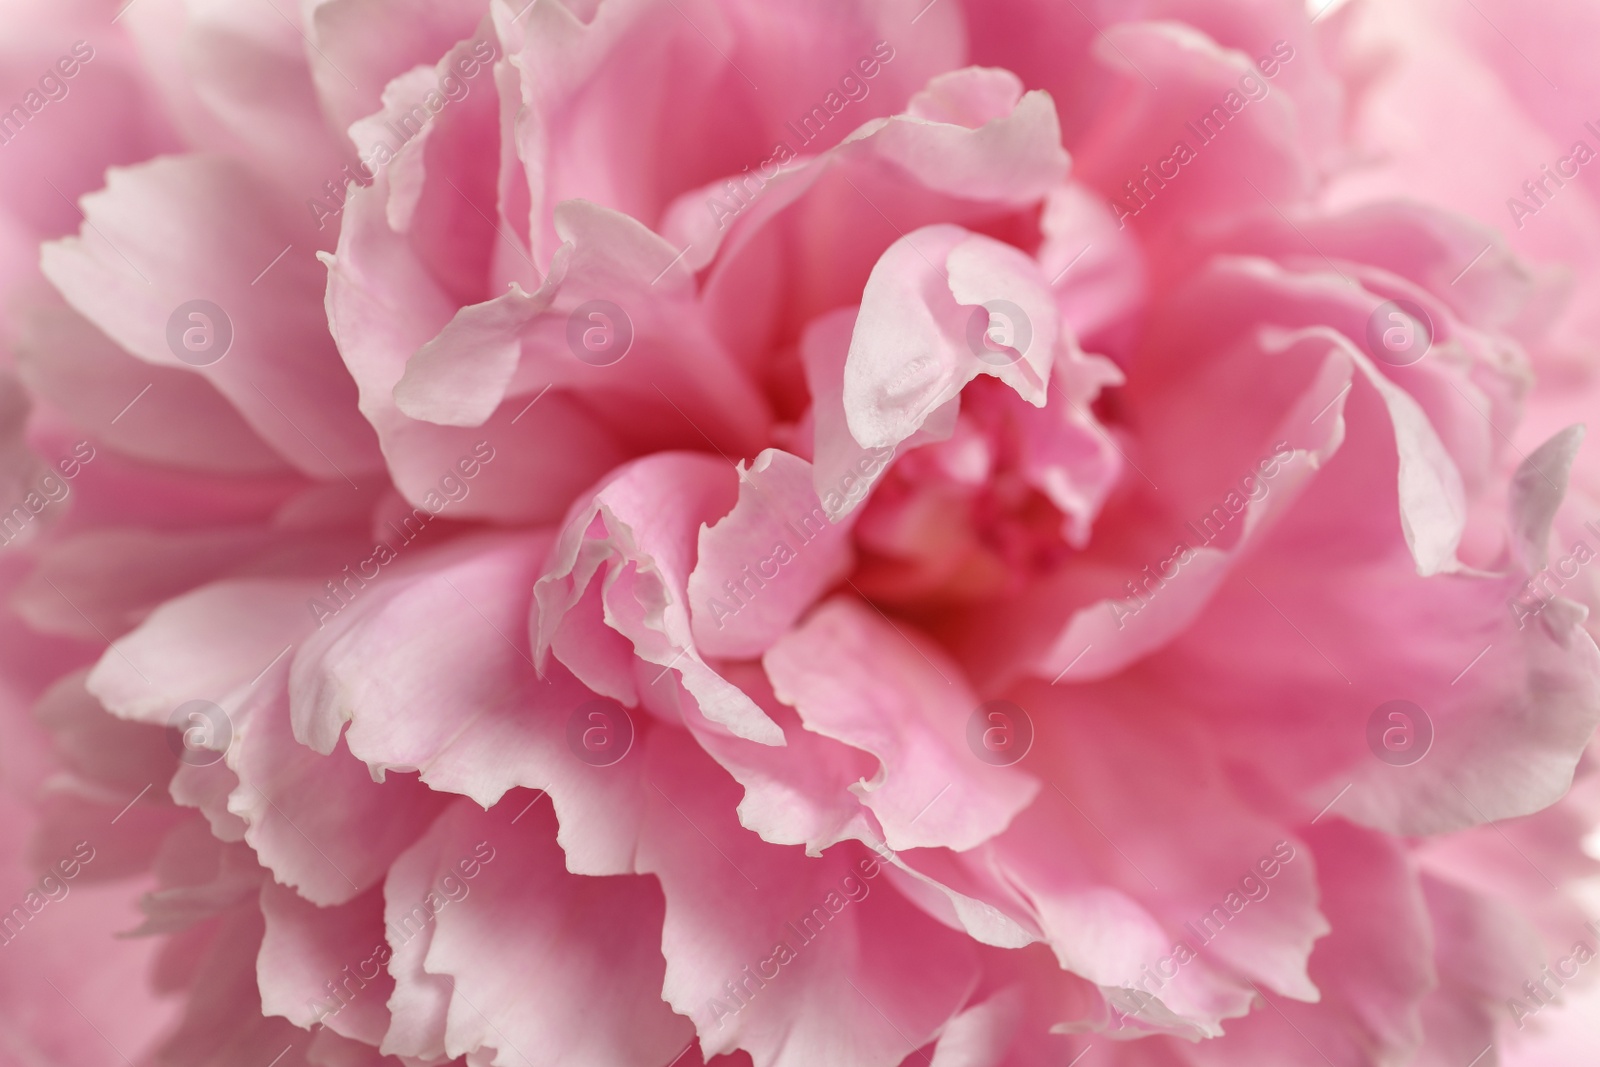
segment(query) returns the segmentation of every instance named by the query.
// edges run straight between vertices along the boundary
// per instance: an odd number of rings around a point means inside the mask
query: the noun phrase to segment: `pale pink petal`
[[[482,0],[454,0],[407,3],[403,10],[369,0],[316,0],[310,7],[303,27],[315,45],[307,57],[317,90],[335,125],[343,128],[378,109],[380,88],[417,63],[431,63],[454,44],[471,36],[489,6]]]
[[[587,685],[628,705],[638,704],[637,683],[627,665],[615,665],[603,676],[580,653],[602,611],[606,623],[631,642],[635,658],[661,669],[644,676],[648,679],[675,670],[705,716],[739,736],[781,746],[783,733],[748,697],[717,674],[695,651],[685,589],[693,566],[699,527],[728,513],[736,503],[738,474],[718,460],[705,455],[664,454],[622,467],[590,500],[576,505],[535,588],[536,604],[533,621],[537,663],[552,652]],[[599,603],[584,601],[589,589],[599,588]]]
[[[393,395],[408,416],[445,425],[481,425],[502,403],[522,405],[548,387],[616,397],[629,408],[633,423],[619,423],[616,431],[632,437],[653,432],[658,448],[692,440],[700,448],[707,433],[742,452],[757,439],[766,421],[767,404],[721,342],[711,335],[690,300],[692,279],[679,250],[632,218],[577,200],[555,209],[555,229],[562,239],[543,281],[531,296],[517,287],[491,300],[461,309],[446,327],[412,355]],[[586,330],[603,331],[591,343]],[[609,304],[594,311],[597,298]]]
[[[651,933],[662,924],[661,890],[648,879],[632,876],[596,878],[567,873],[554,837],[550,808],[539,804],[520,815],[504,803],[484,815],[462,804],[443,817],[431,894],[448,902],[438,906],[423,968],[453,980],[443,1047],[449,1057],[492,1047],[496,1063],[528,1063],[540,1067],[657,1067],[681,1052],[693,1031],[661,1001],[663,964],[660,944]],[[457,864],[472,863],[479,873],[470,880]],[[473,1059],[489,1063],[487,1053]]]
[[[264,1015],[281,1016],[309,1031],[317,1022],[344,1036],[375,1046],[388,1026],[390,1016],[384,1005],[393,986],[373,953],[384,945],[382,894],[376,887],[352,901],[333,907],[317,907],[283,886],[267,883],[261,888],[261,909],[266,927],[256,965]]]
[[[968,725],[980,702],[959,676],[959,669],[930,644],[883,620],[870,607],[843,597],[822,605],[762,658],[778,698],[797,709],[806,728],[872,753],[881,763],[876,775],[851,787],[878,818],[890,848],[947,847],[959,850],[971,848],[1001,832],[1038,792],[1039,783],[1020,771],[983,764],[968,749]],[[814,669],[819,662],[830,665],[826,673]]]
[[[410,502],[421,507],[445,476],[461,473],[460,464],[480,460],[479,481],[461,503],[461,515],[547,522],[558,517],[575,496],[624,456],[613,435],[562,394],[530,398],[513,408],[498,411],[482,426],[444,426],[414,421],[397,408],[393,392],[413,354],[449,323],[455,306],[406,239],[389,228],[385,215],[386,174],[380,174],[377,186],[350,194],[342,218],[339,249],[330,266],[327,288],[328,317],[342,355],[360,389],[360,408],[382,442],[394,483]]]
[[[345,745],[378,776],[414,770],[431,789],[462,794],[487,808],[515,787],[548,790],[561,821],[559,838],[572,871],[594,875],[630,872],[640,813],[638,761],[625,759],[617,766],[593,767],[576,758],[568,746],[568,719],[595,696],[558,664],[547,664],[543,679],[534,670],[526,634],[533,584],[548,545],[547,536],[470,542],[458,549],[433,553],[355,600],[308,640],[295,662],[290,681],[295,734],[319,752],[334,752],[346,720]],[[457,617],[460,623],[422,648],[402,637],[442,617]]]
[[[1215,1036],[1223,1019],[1244,1014],[1255,994],[1252,981],[1280,995],[1313,1002],[1319,995],[1306,969],[1313,943],[1330,929],[1316,904],[1316,859],[1294,833],[1251,809],[1227,782],[1215,754],[1206,752],[1194,731],[1181,731],[1172,719],[1146,724],[1126,720],[1112,697],[1086,688],[1072,693],[1037,683],[1015,692],[1037,730],[1036,757],[1054,767],[1054,776],[1032,806],[988,849],[1028,899],[1061,965],[1106,988],[1132,1028]],[[1118,771],[1129,759],[1148,769],[1135,780]],[[1173,967],[1180,943],[1188,946],[1190,957]]]
[[[1335,818],[1305,831],[1307,843],[1316,857],[1321,907],[1334,929],[1313,950],[1309,972],[1321,995],[1316,1005],[1275,997],[1273,1008],[1227,1024],[1227,1039],[1199,1044],[1191,1054],[1196,1063],[1221,1067],[1245,1059],[1283,1057],[1287,1027],[1303,1035],[1301,1054],[1306,1063],[1321,1062],[1318,1054],[1335,1063],[1381,1062],[1387,1057],[1403,1063],[1415,1053],[1422,1041],[1422,1003],[1440,983],[1433,956],[1433,929],[1417,869],[1399,846],[1379,835],[1350,826]]]
[[[778,450],[765,450],[748,468],[739,470],[739,502],[716,524],[704,527],[699,536],[697,563],[686,584],[696,647],[705,655],[730,658],[757,657],[786,633],[804,611],[847,572],[850,566],[849,523],[834,525],[825,514],[812,485],[811,466],[803,460]]]
[[[875,267],[865,289],[844,372],[844,406],[851,435],[864,447],[894,447],[917,431],[934,411],[956,398],[962,388],[980,373],[999,377],[1035,406],[1043,406],[1060,324],[1036,264],[998,242],[945,225],[908,234],[889,249]],[[1023,322],[1005,322],[1006,334],[991,347],[984,340],[996,336],[984,304],[1006,300],[1021,309]],[[1016,316],[1008,310],[992,312],[1008,320]],[[1025,352],[1015,349],[1026,335]]]
[[[792,1067],[827,1062],[850,1062],[869,1067],[892,1067],[927,1042],[967,996],[976,977],[968,947],[956,935],[923,915],[880,879],[877,859],[860,847],[844,846],[812,859],[798,849],[765,844],[731,817],[738,789],[681,737],[662,730],[650,753],[650,776],[656,796],[641,853],[641,868],[658,876],[667,902],[662,947],[667,960],[665,1000],[693,1020],[706,1055],[745,1048],[756,1067]]]
[[[850,432],[844,400],[844,374],[857,317],[857,309],[842,309],[814,321],[806,331],[800,347],[813,402],[811,413],[814,442],[813,486],[831,521],[842,521],[866,498],[874,484],[881,478],[896,450],[888,447],[866,448]],[[948,437],[955,427],[959,401],[954,399],[943,408],[930,414],[923,426],[905,443],[910,446]]]
[[[63,410],[77,427],[94,432],[107,446],[137,458],[173,466],[247,474],[285,471],[288,466],[208,381],[184,370],[150,365],[121,350],[75,311],[53,308],[39,312],[24,324],[18,347],[19,372],[32,390]]]
[[[107,190],[84,197],[84,234],[50,244],[44,253],[43,270],[73,306],[130,353],[154,365],[199,373],[230,401],[255,431],[296,468],[320,478],[355,478],[369,473],[381,462],[370,428],[353,416],[354,386],[334,355],[321,306],[322,268],[312,256],[308,219],[289,213],[256,176],[221,157],[166,158],[110,174]],[[169,346],[169,320],[187,301],[210,300],[232,321],[233,345],[218,361],[197,369],[180,360]],[[290,253],[262,274],[287,247]]]

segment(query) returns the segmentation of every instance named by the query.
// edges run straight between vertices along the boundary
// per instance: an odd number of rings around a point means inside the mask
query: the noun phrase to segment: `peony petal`
[[[392,984],[373,955],[384,946],[381,892],[375,887],[353,901],[332,908],[319,908],[290,890],[270,883],[261,886],[261,909],[266,925],[256,965],[264,1015],[282,1017],[307,1030],[319,1023],[341,1035],[375,1046],[390,1022],[385,1006]]]
[[[544,679],[535,673],[526,643],[532,587],[550,540],[545,536],[477,540],[426,556],[349,605],[296,656],[290,682],[296,736],[322,753],[333,752],[347,720],[346,745],[381,780],[389,771],[411,772],[432,789],[465,795],[487,808],[516,787],[549,791],[561,821],[560,839],[571,871],[592,875],[630,873],[641,809],[636,760],[594,768],[574,757],[567,740],[569,718],[596,697],[558,664],[547,665]],[[449,616],[460,622],[421,646],[409,638]]]
[[[661,1002],[662,956],[652,931],[661,928],[661,891],[647,879],[631,876],[593,878],[567,873],[554,839],[551,809],[539,804],[517,815],[505,804],[484,815],[461,804],[442,819],[434,895],[439,901],[424,966],[428,973],[452,978],[444,1055],[455,1056],[492,1046],[496,1063],[525,1062],[540,1067],[656,1067],[683,1050],[691,1029]]]
[[[337,255],[330,261],[327,294],[328,317],[343,356],[359,387],[361,412],[377,431],[397,487],[413,505],[436,507],[442,479],[478,470],[472,492],[459,501],[460,514],[510,521],[551,521],[559,517],[574,497],[624,457],[615,437],[563,394],[531,399],[514,409],[497,411],[480,427],[441,426],[412,420],[396,406],[394,391],[412,355],[450,322],[454,305],[409,242],[389,228],[385,211],[386,175],[381,173],[373,189],[354,191],[346,202]]]
[[[770,448],[739,474],[739,502],[715,525],[701,527],[697,564],[689,576],[687,590],[696,647],[706,656],[749,659],[759,655],[784,635],[803,612],[847,572],[852,562],[847,523],[835,525],[829,521],[812,486],[810,463]]]
[[[605,622],[632,643],[635,656],[666,671],[676,670],[706,717],[742,737],[773,745],[783,744],[782,732],[748,697],[706,665],[694,649],[686,593],[699,526],[728,513],[735,504],[737,474],[709,456],[666,453],[622,467],[590,500],[575,506],[535,587],[535,662],[542,662],[551,651],[589,687],[633,706],[639,699],[632,674],[595,675],[593,663],[579,660],[581,645],[590,638],[594,605],[582,603],[588,589],[599,578]]]
[[[851,435],[864,447],[894,447],[917,431],[933,412],[955,397],[979,373],[999,377],[1035,406],[1042,406],[1059,327],[1057,316],[1036,266],[1019,253],[991,239],[970,235],[956,226],[938,226],[916,231],[896,242],[877,263],[865,289],[844,372],[844,405]],[[1022,308],[1022,322],[1006,322],[1016,344],[1027,334],[1026,352],[1007,345],[991,355],[983,340],[993,336],[992,314],[1011,319],[1014,313],[977,307],[1005,299]],[[972,340],[975,320],[978,340]]]
[[[967,850],[1000,833],[1037,793],[1040,785],[1022,772],[982,764],[968,749],[968,724],[980,703],[961,681],[956,667],[925,641],[921,643],[851,599],[835,599],[819,607],[802,625],[779,640],[762,659],[779,699],[796,707],[806,728],[869,752],[881,762],[876,776],[851,787],[878,818],[890,848],[940,847]]]
[[[820,858],[809,858],[797,849],[765,844],[731,818],[736,789],[683,738],[666,729],[654,735],[648,763],[656,798],[641,850],[641,868],[659,877],[667,903],[662,946],[667,960],[665,1000],[693,1020],[707,1057],[742,1047],[757,1067],[795,1067],[802,1064],[848,1062],[868,1067],[892,1067],[929,1040],[966,999],[975,976],[969,950],[959,937],[928,919],[886,885],[874,882],[878,863],[860,850],[834,849]]]
[[[194,156],[162,159],[112,173],[106,190],[84,198],[84,234],[47,245],[42,268],[72,306],[130,353],[151,364],[201,374],[232,403],[251,428],[301,471],[318,478],[360,478],[382,462],[370,429],[353,416],[353,384],[333,355],[321,306],[322,271],[311,257],[307,221],[289,217],[258,177],[222,158]],[[221,358],[199,369],[179,360],[169,347],[170,319],[181,306],[199,298],[219,306],[231,322],[232,345]],[[286,247],[301,249],[260,274]],[[260,263],[254,266],[238,254],[248,248]]]
[[[185,370],[151,365],[124,352],[74,310],[53,308],[36,313],[24,326],[17,353],[19,372],[33,391],[63,409],[77,426],[95,432],[96,439],[133,457],[166,465],[239,474],[278,473],[289,469],[280,456],[249,425],[210,381]]]

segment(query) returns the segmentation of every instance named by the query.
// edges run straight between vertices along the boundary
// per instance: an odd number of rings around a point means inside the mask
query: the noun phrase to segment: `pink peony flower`
[[[1600,138],[1518,65],[1583,85],[1585,39],[1538,15],[1518,46],[1424,0],[1309,10],[1292,0],[737,3],[732,0],[435,0],[43,5],[27,0],[0,61],[0,160],[3,386],[6,811],[0,880],[17,899],[0,945],[55,988],[6,979],[2,1036],[21,1062],[206,1064],[869,1067],[1576,1064],[1594,1043],[1564,1010],[1600,966],[1586,833],[1600,818],[1589,744],[1600,716],[1600,473],[1581,426],[1596,397],[1588,186],[1568,137]],[[1454,88],[1482,93],[1481,128],[1436,152],[1413,132],[1452,114]]]

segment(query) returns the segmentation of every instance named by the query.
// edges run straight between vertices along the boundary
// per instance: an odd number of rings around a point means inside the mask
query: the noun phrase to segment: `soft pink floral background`
[[[1600,7],[1577,0],[1354,0],[1325,9],[1281,0],[0,0],[0,910],[0,1063],[37,1064],[894,1067],[1361,1065],[1580,1067],[1600,1050],[1593,732],[1600,715],[1600,462],[1582,427],[1600,408]],[[1422,319],[1416,359],[1383,338]]]

